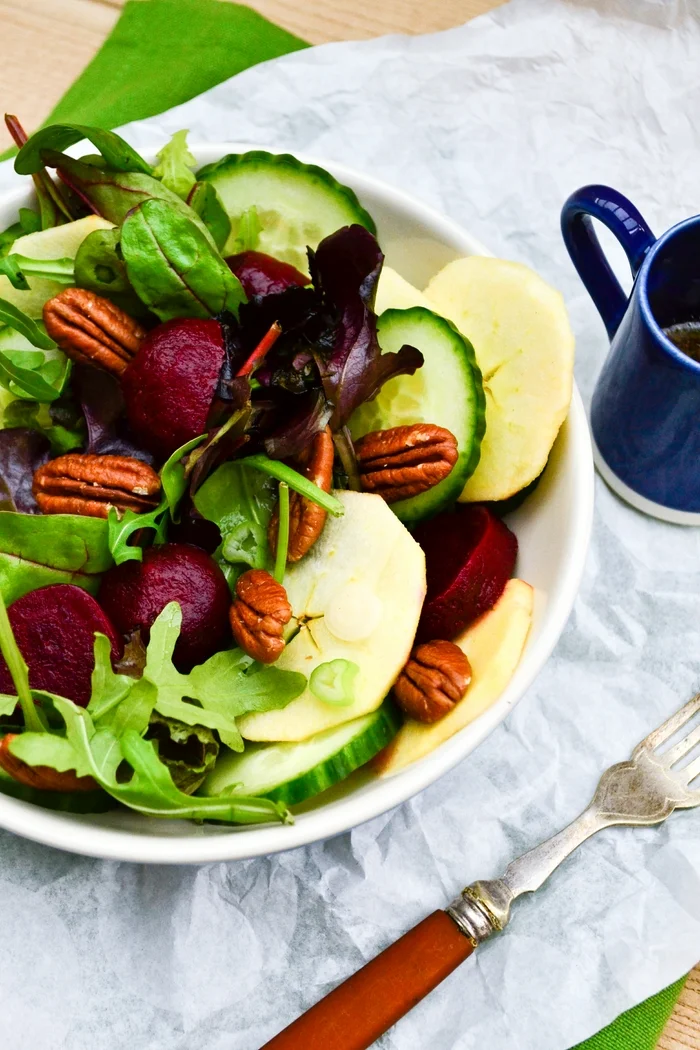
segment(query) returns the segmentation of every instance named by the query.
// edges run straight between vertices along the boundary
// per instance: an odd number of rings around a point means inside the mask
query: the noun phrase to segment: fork
[[[617,825],[651,826],[663,822],[674,810],[700,806],[700,786],[691,788],[692,781],[700,775],[700,756],[692,758],[686,765],[676,768],[700,743],[700,725],[687,725],[700,711],[700,693],[639,743],[629,760],[612,765],[602,776],[590,805],[565,829],[511,862],[500,879],[473,882],[444,910],[435,911],[272,1039],[260,1050],[365,1050],[441,982],[485,940],[508,925],[512,903],[523,894],[534,892],[581,843],[602,829]],[[664,751],[658,750],[685,728],[685,736]]]

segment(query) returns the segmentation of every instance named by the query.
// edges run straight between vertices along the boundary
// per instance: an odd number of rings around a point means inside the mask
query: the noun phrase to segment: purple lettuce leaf
[[[327,400],[334,406],[330,427],[335,431],[346,424],[356,407],[374,397],[386,380],[402,374],[413,374],[423,363],[423,356],[416,348],[405,345],[398,352],[382,354],[377,338],[377,319],[373,309],[378,281],[384,258],[375,237],[361,225],[353,225],[342,228],[324,239],[310,256],[312,279],[329,312],[335,312],[335,322],[330,350],[317,341],[314,348],[314,354]]]
[[[74,365],[71,381],[73,390],[80,404],[86,421],[88,436],[85,452],[91,454],[106,454],[130,456],[152,465],[155,459],[133,441],[129,434],[124,413],[124,401],[118,379],[106,371],[86,365]]]
[[[43,435],[30,428],[20,427],[0,430],[0,510],[33,514],[40,513],[32,492],[33,475],[36,470],[50,459],[50,443]]]

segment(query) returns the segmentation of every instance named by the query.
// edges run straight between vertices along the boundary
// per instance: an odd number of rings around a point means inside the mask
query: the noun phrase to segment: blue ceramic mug
[[[591,423],[597,467],[608,484],[624,499],[644,512],[678,524],[700,524],[700,363],[681,352],[662,330],[675,324],[700,320],[700,215],[683,221],[657,240],[634,205],[616,190],[599,184],[580,188],[564,204],[561,220],[563,237],[571,259],[601,315],[611,341],[611,349],[596,386],[591,408]],[[635,279],[629,299],[623,292],[606,259],[592,226],[594,218],[608,226],[625,250]]]

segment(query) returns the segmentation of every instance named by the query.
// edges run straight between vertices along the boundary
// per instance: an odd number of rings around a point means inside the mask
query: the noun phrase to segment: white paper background
[[[653,523],[624,506],[598,480],[596,524],[582,588],[571,621],[545,671],[506,723],[459,768],[402,808],[332,841],[272,858],[191,869],[141,867],[76,858],[1,833],[0,1045],[6,1050],[253,1050],[343,977],[472,879],[496,874],[512,856],[560,827],[585,804],[602,768],[619,757],[699,686],[700,532]],[[178,128],[190,127],[193,141],[236,139],[324,155],[379,175],[446,211],[499,254],[530,263],[565,293],[578,339],[577,379],[587,399],[605,352],[604,329],[568,262],[559,234],[558,209],[571,190],[590,181],[608,182],[630,195],[657,232],[700,208],[700,11],[697,1],[627,0],[593,3],[556,0],[516,0],[457,31],[432,36],[329,45],[257,67],[163,117],[131,127],[130,138],[144,146]],[[537,897],[520,904],[510,931],[484,948],[380,1043],[387,1050],[564,1050],[693,967],[700,957],[700,812],[677,815],[662,829],[609,831],[585,846]]]

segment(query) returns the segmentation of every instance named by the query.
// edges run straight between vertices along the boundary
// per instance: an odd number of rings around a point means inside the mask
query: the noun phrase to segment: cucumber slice
[[[109,795],[100,789],[94,791],[74,792],[41,791],[30,786],[18,782],[0,766],[0,793],[56,811],[79,813],[100,813],[114,808],[119,804]]]
[[[360,406],[350,419],[350,430],[354,439],[372,431],[421,422],[433,423],[444,427],[453,433],[458,442],[459,457],[449,476],[427,492],[392,504],[391,508],[404,523],[411,524],[434,515],[459,497],[466,481],[474,471],[479,461],[481,443],[485,428],[485,400],[481,375],[471,343],[461,335],[452,323],[425,307],[417,306],[404,310],[390,309],[381,314],[378,323],[378,336],[383,352],[398,351],[403,344],[415,346],[424,353],[425,363],[413,376],[399,376],[386,383],[375,399]]]
[[[211,797],[232,789],[234,793],[264,797],[291,805],[300,803],[316,795],[349,776],[353,771],[366,763],[388,744],[400,727],[401,720],[393,705],[386,703],[374,712],[311,737],[301,742],[260,745],[247,745],[244,753],[239,755],[227,750],[220,756],[214,769],[197,793]]]
[[[291,264],[304,273],[308,273],[307,246],[315,248],[324,237],[349,224],[359,224],[376,234],[376,227],[371,217],[361,205],[353,190],[341,184],[321,167],[304,164],[289,154],[273,154],[263,151],[253,151],[242,154],[230,154],[200,170],[197,179],[214,185],[231,220],[231,232],[222,252],[225,256],[239,250],[237,243],[241,216],[248,208],[255,207],[261,227],[257,249]]]

